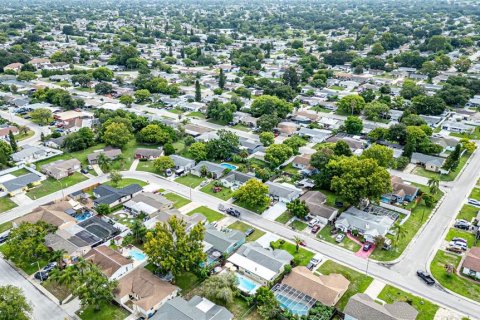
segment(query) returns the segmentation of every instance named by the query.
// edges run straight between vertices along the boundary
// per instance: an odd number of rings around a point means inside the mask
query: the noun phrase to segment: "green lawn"
[[[94,307],[83,308],[77,313],[82,320],[122,320],[126,318],[130,313],[126,310],[121,307],[116,305],[112,303],[107,304],[103,303],[101,306],[100,310],[96,311]]]
[[[280,223],[285,224],[293,217],[291,213],[288,211],[286,211],[283,213],[278,217],[274,220]]]
[[[461,171],[464,166],[469,158],[471,154],[464,154],[460,159],[459,164],[456,170],[450,172],[450,173],[446,175],[426,170],[422,167],[418,166],[413,172],[413,173],[430,179],[431,178],[438,178],[442,181],[453,181]]]
[[[26,134],[17,134],[19,135],[15,136],[15,140],[17,141],[21,141],[29,138],[33,136],[34,136],[35,132],[33,130],[29,130]]]
[[[283,168],[282,167],[282,172],[283,171],[290,174],[295,175],[299,173],[299,170],[293,167],[292,163],[289,163],[288,165]]]
[[[473,127],[475,128],[473,132],[474,133],[469,134],[461,133],[451,133],[448,135],[461,138],[466,138],[474,140],[480,140],[480,127]]]
[[[193,117],[201,119],[205,119],[205,115],[203,113],[199,112],[191,112],[186,115],[189,117]]]
[[[174,202],[174,207],[178,209],[190,203],[191,202],[190,200],[183,197],[174,193],[168,193],[164,195],[165,197],[166,198],[171,201]]]
[[[234,129],[236,129],[242,131],[249,132],[251,129],[248,127],[244,125],[239,123],[240,124],[237,124],[231,127]]]
[[[209,223],[220,220],[221,219],[225,216],[224,215],[220,213],[205,206],[201,206],[187,213],[187,215],[191,216],[192,215],[196,213],[199,213],[205,216],[207,219]]]
[[[17,205],[17,204],[12,201],[8,196],[6,196],[0,198],[0,213],[8,211],[18,206]]]
[[[0,224],[0,233],[2,233],[12,228],[12,222],[8,221],[10,222],[6,222],[2,224]]]
[[[65,153],[62,154],[51,158],[40,161],[35,163],[38,171],[42,165],[50,163],[54,161],[61,160],[65,160],[72,159],[74,158],[79,160],[83,165],[87,165],[87,156],[92,153],[96,150],[100,150],[104,148],[106,144],[99,144],[84,150],[75,152]]]
[[[178,114],[176,115],[182,114],[185,112],[179,109],[174,109],[176,108],[168,110],[170,112],[174,114]]]
[[[266,206],[264,207],[252,206],[237,200],[233,202],[234,204],[251,211],[254,212],[258,214],[262,214],[268,207]]]
[[[378,298],[390,304],[397,301],[406,302],[415,308],[419,313],[416,319],[419,320],[427,320],[434,319],[435,315],[439,308],[438,306],[429,301],[411,294],[403,291],[395,287],[388,285],[386,285],[379,295]]]
[[[442,286],[452,291],[476,301],[480,303],[480,284],[459,276],[454,273],[450,274],[447,273],[444,268],[446,264],[451,264],[456,268],[460,268],[459,264],[461,259],[461,256],[443,251],[439,250],[432,261],[430,268],[432,275]]]
[[[142,187],[147,185],[147,183],[141,180],[129,178],[122,178],[119,182],[117,186],[115,186],[117,188],[122,188],[132,184],[138,184]],[[113,186],[112,181],[109,181],[104,183],[104,185],[106,185],[114,187],[114,185]]]
[[[257,240],[265,234],[265,232],[261,230],[254,228],[251,226],[245,223],[240,221],[237,221],[232,224],[228,226],[228,228],[241,231],[242,232],[244,232],[249,229],[252,228],[255,230],[247,239],[248,242]]]
[[[306,223],[299,220],[295,220],[290,224],[291,228],[292,226],[295,230],[302,231],[307,227],[307,225]]]
[[[175,182],[182,184],[189,187],[194,188],[200,185],[205,179],[202,177],[198,177],[191,174],[188,174],[175,179]]]
[[[222,186],[218,188],[222,188],[220,192],[214,192],[215,182],[214,180],[207,185],[200,189],[203,192],[223,200],[225,201],[231,198],[233,194],[233,191],[229,188],[224,187]]]
[[[340,86],[334,85],[333,85],[328,88],[330,89],[340,91],[344,90],[344,88]]]
[[[136,171],[144,171],[153,173],[157,173],[153,165],[153,161],[139,161],[138,165],[137,166]]]
[[[184,295],[195,287],[200,284],[201,280],[194,274],[190,272],[184,272],[184,273],[176,277],[175,281],[175,285],[181,288],[182,290],[182,294]]]
[[[467,244],[469,248],[473,246],[475,241],[475,236],[473,233],[454,228],[451,228],[447,234],[445,240],[450,241],[455,237],[459,237],[464,239],[467,240]]]
[[[293,262],[294,260],[295,265],[297,265],[306,266],[314,256],[315,254],[312,252],[301,247],[301,245],[297,253],[296,249],[296,245],[292,243],[286,241],[282,244],[279,242],[282,240],[278,240],[273,243],[273,247],[276,249],[281,249],[285,250],[290,253],[294,258]]]
[[[345,235],[345,237],[342,242],[338,243],[334,240],[336,235],[331,235],[331,231],[333,227],[334,226],[328,225],[326,225],[322,230],[318,232],[317,238],[318,238],[325,241],[339,246],[353,252],[356,252],[360,250],[361,246],[347,237]]]
[[[20,169],[10,173],[11,174],[17,177],[30,173],[31,172],[24,168],[22,168]]]
[[[477,214],[480,209],[476,207],[471,205],[465,204],[462,208],[458,214],[456,218],[459,219],[463,219],[469,221],[470,221],[477,216]]]
[[[474,188],[469,196],[469,198],[474,198],[472,199],[480,200],[480,188]]]
[[[320,274],[328,275],[334,273],[341,274],[347,278],[350,282],[348,289],[336,305],[339,310],[343,311],[350,298],[357,293],[363,293],[373,281],[373,278],[350,268],[337,263],[331,260],[326,260],[317,270]]]
[[[37,199],[43,197],[52,193],[66,188],[74,185],[83,181],[87,180],[87,177],[77,172],[65,178],[58,180],[52,179],[54,178],[49,178],[41,182],[41,184],[28,191],[27,194],[31,199]]]

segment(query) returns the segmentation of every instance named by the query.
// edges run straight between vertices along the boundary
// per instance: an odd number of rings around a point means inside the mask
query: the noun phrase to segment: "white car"
[[[318,219],[314,218],[310,220],[308,224],[309,227],[312,227],[316,225],[317,223],[318,225],[320,221]]]

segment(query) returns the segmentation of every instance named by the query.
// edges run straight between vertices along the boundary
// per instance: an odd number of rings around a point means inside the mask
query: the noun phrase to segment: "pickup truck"
[[[432,276],[431,277],[428,273],[419,270],[418,272],[417,270],[417,276],[418,276],[428,285],[434,285],[435,283],[435,281]]]

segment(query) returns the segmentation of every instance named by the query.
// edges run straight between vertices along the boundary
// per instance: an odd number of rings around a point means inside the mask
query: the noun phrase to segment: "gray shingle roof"
[[[8,192],[12,192],[19,189],[26,187],[29,184],[40,180],[39,176],[33,173],[29,173],[24,175],[23,175],[11,180],[4,182],[3,185]]]
[[[382,304],[377,303],[370,297],[366,294],[362,293],[358,293],[351,297],[345,308],[344,313],[347,315],[359,320],[414,320],[418,314],[418,311],[408,304],[404,302],[396,302],[392,304],[380,305]]]
[[[225,308],[217,305],[205,298],[197,296],[193,296],[190,301],[187,301],[181,297],[176,297],[168,301],[163,305],[158,310],[151,319],[154,320],[165,320],[169,319],[182,320],[229,320],[233,319],[233,315]]]
[[[212,245],[214,249],[215,249],[221,252],[226,252],[229,247],[240,241],[245,238],[245,234],[237,230],[233,230],[226,232],[219,231],[213,227],[207,227],[205,234],[204,241]]]

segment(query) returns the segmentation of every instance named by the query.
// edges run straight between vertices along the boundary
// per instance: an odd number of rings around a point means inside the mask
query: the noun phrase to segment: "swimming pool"
[[[238,285],[237,287],[242,291],[253,295],[260,286],[260,284],[256,283],[256,282],[241,275],[237,273],[236,272],[236,276],[238,280]]]
[[[143,261],[145,260],[147,256],[144,253],[137,250],[131,250],[130,249],[129,254],[132,258],[133,259],[137,261]]]
[[[276,294],[275,296],[277,300],[282,308],[288,310],[292,313],[296,315],[307,315],[309,310],[308,306],[298,301],[295,301],[285,296],[280,294]]]
[[[92,217],[92,213],[87,211],[88,212],[82,212],[84,213],[75,216],[76,221],[81,222],[88,219],[88,218]]]
[[[228,169],[232,170],[232,171],[237,169],[238,167],[234,165],[227,163],[221,163],[220,165],[225,168]]]

